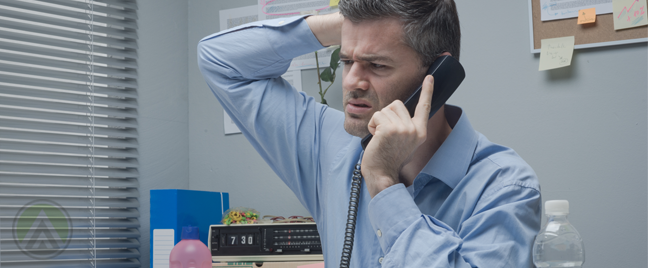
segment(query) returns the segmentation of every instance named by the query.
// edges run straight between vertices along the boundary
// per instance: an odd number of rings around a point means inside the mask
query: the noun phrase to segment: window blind
[[[30,1],[0,0],[0,267],[140,267],[139,238],[137,84],[137,4],[135,0],[52,0]]]

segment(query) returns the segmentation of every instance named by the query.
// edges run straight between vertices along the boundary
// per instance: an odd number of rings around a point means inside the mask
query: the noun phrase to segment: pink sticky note
[[[324,262],[321,263],[311,264],[299,266],[296,268],[324,268],[325,266],[324,267]]]

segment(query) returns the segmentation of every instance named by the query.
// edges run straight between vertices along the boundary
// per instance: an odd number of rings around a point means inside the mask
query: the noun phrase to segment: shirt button
[[[384,257],[380,257],[379,260],[378,260],[380,264],[382,264],[383,258]]]
[[[376,232],[378,237],[381,237],[382,235],[382,234],[381,230],[377,230],[377,232]]]
[[[281,21],[277,24],[281,25],[285,22],[283,21]]]

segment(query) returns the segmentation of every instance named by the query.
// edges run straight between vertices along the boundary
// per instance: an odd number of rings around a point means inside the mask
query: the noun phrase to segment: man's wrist
[[[337,12],[332,14],[322,15],[310,16],[305,19],[314,35],[323,46],[339,45],[341,42],[341,30],[342,24],[344,17]]]
[[[390,187],[399,183],[398,181],[390,176],[376,176],[368,175],[370,176],[365,176],[365,181],[367,185],[367,189],[369,193],[372,198],[382,191]]]

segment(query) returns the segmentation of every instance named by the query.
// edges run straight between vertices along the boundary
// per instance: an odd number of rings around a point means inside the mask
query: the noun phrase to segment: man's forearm
[[[314,35],[323,46],[340,45],[341,41],[341,31],[342,23],[344,19],[337,11],[336,13],[324,15],[310,16],[305,19]]]
[[[198,64],[207,84],[228,114],[262,157],[297,196],[303,205],[310,211],[316,211],[319,204],[316,182],[314,178],[319,176],[313,150],[320,147],[319,127],[322,123],[326,108],[309,97],[297,91],[286,81],[280,78],[295,57],[323,48],[301,16],[254,22],[204,37],[198,44]]]
[[[230,88],[230,83],[238,83],[239,79],[258,80],[272,77],[276,78],[283,74],[290,64],[292,59],[301,55],[315,51],[322,48],[320,42],[316,39],[309,26],[301,17],[293,17],[255,22],[210,35],[202,39],[198,45],[198,64],[205,77],[216,86],[222,89]]]

